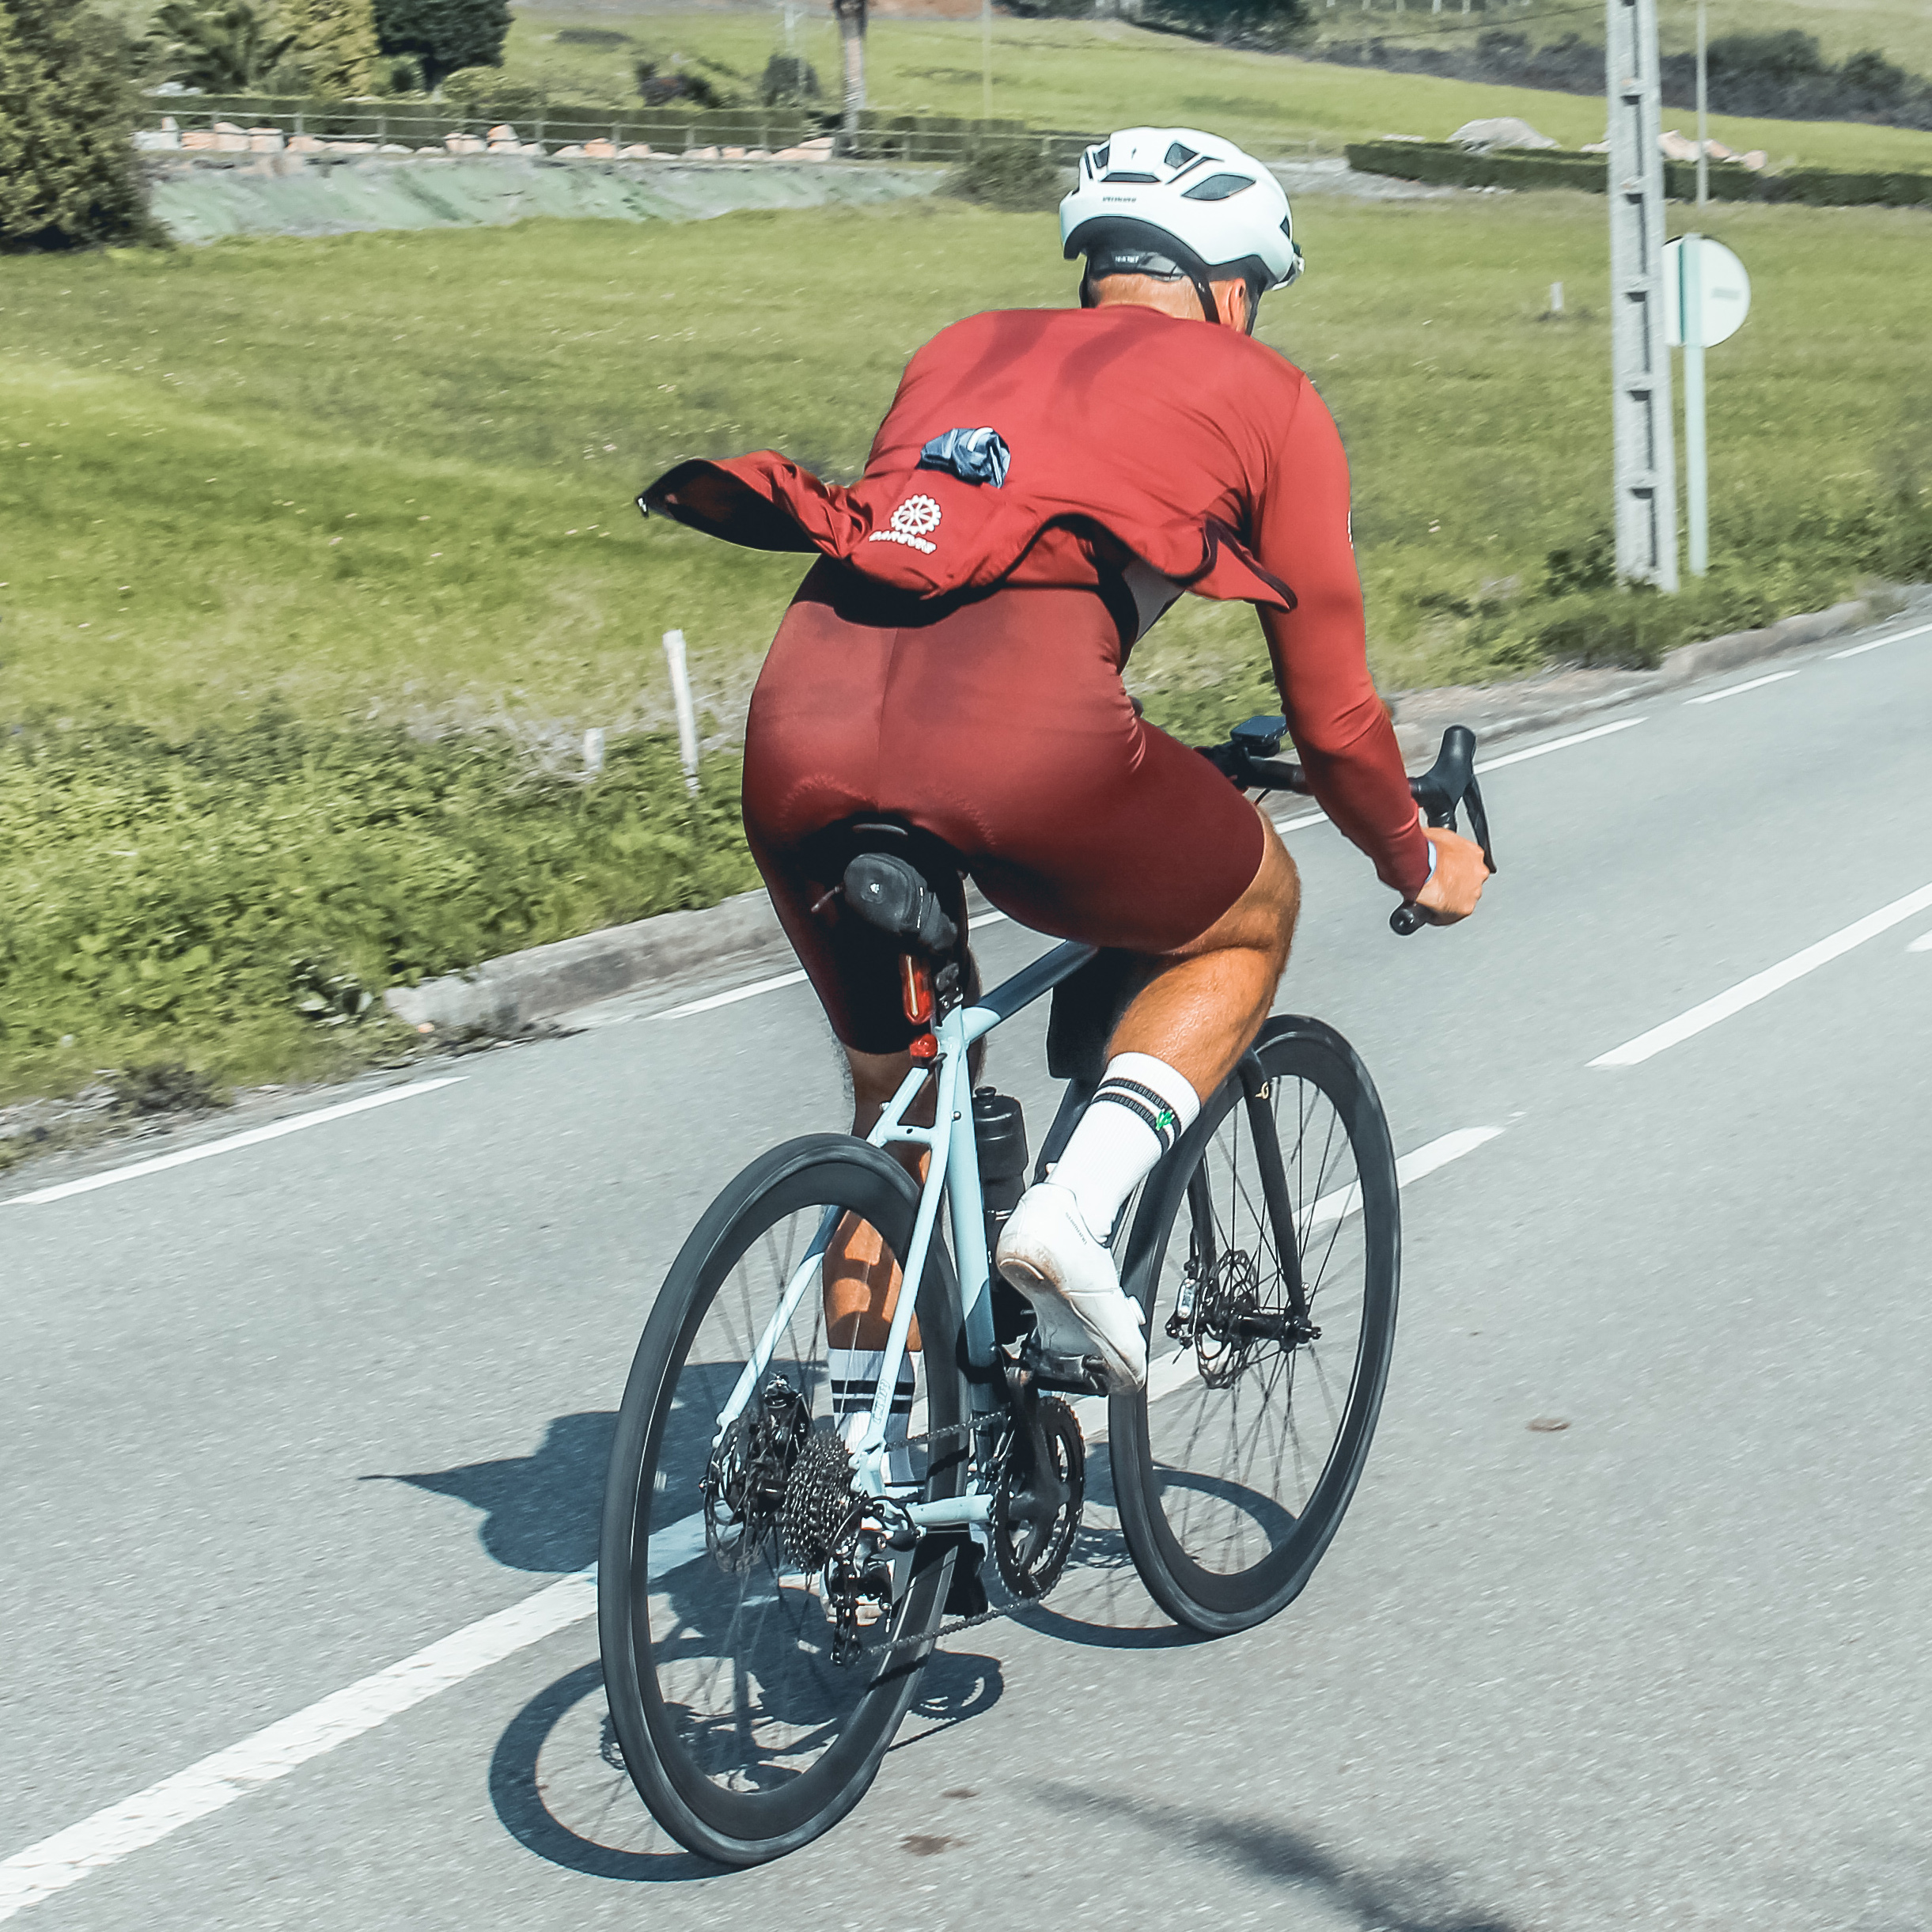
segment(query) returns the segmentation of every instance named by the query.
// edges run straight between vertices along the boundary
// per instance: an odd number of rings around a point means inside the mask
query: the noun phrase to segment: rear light
[[[934,1011],[934,986],[928,963],[910,954],[901,955],[900,964],[903,1007],[907,1020],[916,1025],[925,1025],[931,1021]]]

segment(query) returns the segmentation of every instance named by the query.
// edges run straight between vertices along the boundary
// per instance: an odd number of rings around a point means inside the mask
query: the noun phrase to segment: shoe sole
[[[1089,1349],[1099,1354],[1104,1364],[1109,1389],[1116,1393],[1135,1393],[1146,1385],[1145,1360],[1138,1366],[1121,1355],[1106,1336],[1087,1328],[1050,1277],[1022,1258],[1002,1259],[1000,1271],[1006,1279],[1032,1304],[1044,1327],[1047,1312],[1070,1324],[1082,1343],[1082,1354]]]

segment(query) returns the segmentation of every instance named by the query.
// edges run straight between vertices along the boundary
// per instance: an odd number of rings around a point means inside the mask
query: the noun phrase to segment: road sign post
[[[1708,569],[1708,513],[1704,350],[1726,340],[1741,324],[1749,309],[1749,280],[1741,263],[1728,247],[1695,233],[1669,242],[1664,252],[1667,343],[1684,350],[1687,533],[1689,571],[1693,576],[1703,577]]]
[[[1702,237],[1685,237],[1679,245],[1680,332],[1683,341],[1688,566],[1692,577],[1703,578],[1708,569],[1708,506],[1701,275]]]
[[[1662,268],[1665,212],[1656,0],[1607,0],[1606,75],[1608,96],[1616,560],[1619,576],[1674,591],[1678,584],[1674,442]]]

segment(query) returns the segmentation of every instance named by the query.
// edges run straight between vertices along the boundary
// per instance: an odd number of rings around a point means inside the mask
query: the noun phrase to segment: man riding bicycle
[[[838,903],[853,827],[883,824],[941,842],[996,907],[1039,931],[1138,956],[1138,987],[1110,1038],[1104,1075],[1055,1165],[1024,1195],[999,1240],[998,1268],[1037,1310],[1042,1342],[1100,1354],[1112,1387],[1138,1388],[1147,1366],[1138,1306],[1123,1294],[1108,1243],[1121,1207],[1233,1066],[1271,1008],[1299,910],[1297,870],[1270,820],[1209,762],[1142,721],[1120,682],[1133,644],[1184,591],[1257,606],[1296,748],[1318,802],[1390,886],[1439,924],[1472,911],[1487,871],[1478,845],[1421,824],[1366,661],[1362,597],[1351,544],[1347,464],[1333,420],[1304,374],[1251,336],[1260,297],[1301,272],[1287,199],[1271,173],[1227,142],[1193,130],[1132,128],[1087,151],[1060,213],[1065,256],[1086,258],[1078,309],[991,312],[949,327],[912,356],[858,483],[832,487],[775,453],[679,465],[648,488],[642,502],[694,527],[760,548],[819,552],[779,629],[754,693],[746,733],[743,816],[752,854],[851,1066],[856,1133],[867,1133],[913,1066],[895,943]],[[856,1246],[856,1235],[828,1256],[825,1294],[835,1403],[869,1407],[897,1278]],[[946,911],[964,927],[957,881]]]

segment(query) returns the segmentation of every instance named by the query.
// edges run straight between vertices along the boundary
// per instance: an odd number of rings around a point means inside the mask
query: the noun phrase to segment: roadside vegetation
[[[361,991],[612,921],[715,898],[750,880],[732,817],[733,738],[756,665],[800,568],[636,517],[631,493],[679,457],[772,444],[833,478],[855,475],[907,353],[945,322],[987,304],[1069,301],[1051,217],[939,200],[878,212],[746,214],[681,226],[576,223],[11,259],[0,295],[0,1096],[69,1089],[102,1069],[178,1061],[224,1081],[324,1070],[394,1045],[343,1017]],[[1609,468],[1601,202],[1546,194],[1406,204],[1304,201],[1309,278],[1264,311],[1263,335],[1311,371],[1351,445],[1376,669],[1387,688],[1506,675],[1566,657],[1648,660],[1672,642],[1830,601],[1867,575],[1932,575],[1932,524],[1921,469],[1932,413],[1919,310],[1932,226],[1917,210],[1711,210],[1709,225],[1744,256],[1756,284],[1751,322],[1710,358],[1714,574],[1702,592],[1671,601],[1608,589],[1601,540]],[[1252,614],[1187,599],[1136,653],[1131,678],[1156,717],[1189,730],[1220,727],[1265,695]],[[658,638],[685,630],[707,744],[699,804],[688,806],[662,734],[671,712]],[[592,725],[610,733],[606,772],[584,778],[580,737]]]

